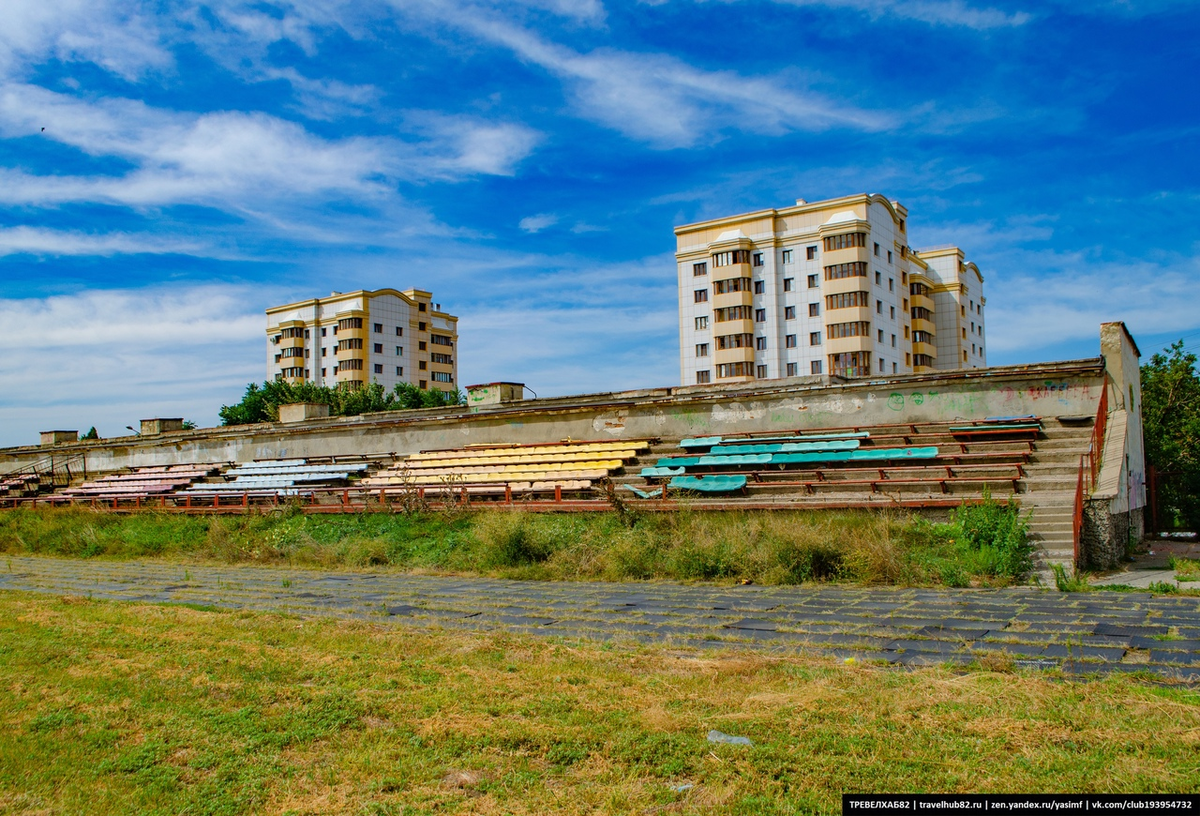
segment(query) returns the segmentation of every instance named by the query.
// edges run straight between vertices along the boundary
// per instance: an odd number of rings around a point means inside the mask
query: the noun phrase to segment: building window
[[[712,256],[714,268],[736,264],[748,264],[750,261],[750,254],[749,250],[735,250],[715,253]]]
[[[361,350],[364,346],[362,338],[350,338],[352,339],[341,340],[338,342],[337,349],[338,351],[353,350]]]
[[[753,335],[744,333],[719,336],[716,339],[717,350],[725,350],[739,348],[750,348],[753,344]]]
[[[702,303],[708,301],[708,289],[701,289],[699,290],[694,290],[694,303]]]
[[[766,323],[766,310],[761,308],[755,310],[755,322],[760,323]]]
[[[881,343],[881,345],[884,341],[884,334],[883,330],[878,330],[878,335],[877,342]]]
[[[695,317],[695,330],[703,330],[708,328],[709,324],[709,319],[707,315]]]
[[[758,281],[754,281],[753,290],[754,288],[754,294],[765,294],[765,282],[761,280],[756,280]]]
[[[828,336],[832,339],[836,339],[861,336],[865,337],[870,335],[871,324],[866,321],[848,322],[827,325]]]
[[[395,352],[396,356],[403,356],[403,347],[399,346],[395,346]]]
[[[343,331],[347,330],[363,328],[363,322],[362,318],[353,317],[355,318],[344,318],[339,320],[337,328]]]
[[[834,375],[850,377],[859,376],[868,376],[871,372],[870,362],[871,356],[869,352],[849,352],[830,355],[831,368]]]
[[[760,336],[755,338],[755,342],[756,350],[762,351],[767,349],[767,338]]]
[[[786,306],[785,309],[785,320],[790,320],[796,318],[796,310],[795,306]]]
[[[810,332],[810,346],[818,346],[822,344],[821,333],[819,332]]]
[[[909,339],[909,327],[905,325],[904,330],[904,335],[905,339]]]
[[[821,360],[815,360],[811,362],[810,370],[811,368],[811,374],[816,375],[821,375],[823,366]]]
[[[403,328],[401,327],[396,327],[396,336],[401,337],[399,336],[403,336]]]
[[[902,307],[905,313],[908,313],[909,309],[909,302],[908,298],[902,298]]]
[[[889,278],[888,285],[889,292],[893,292],[894,290],[894,278]]]
[[[396,369],[396,375],[399,376],[403,376],[403,367],[401,366],[397,366]]]
[[[766,365],[758,365],[756,371],[756,377],[759,379],[765,379],[768,377]]]
[[[895,348],[897,344],[897,337],[895,334],[891,334],[890,338],[891,340],[891,345],[894,349]]]
[[[427,361],[418,361],[418,366],[419,370],[427,370]]]
[[[430,356],[432,362],[445,365],[453,365],[453,359],[452,355],[436,353],[432,353]]]
[[[797,348],[797,336],[793,334],[790,334],[785,336],[785,348]]]
[[[817,251],[818,247],[814,245],[815,246],[808,246],[806,249],[806,254],[807,260],[815,260],[817,256]]]
[[[890,319],[894,321],[896,316],[896,311],[894,306],[890,306],[889,308],[890,312]]]
[[[923,354],[917,354],[913,356],[913,365],[919,367],[932,367],[934,364],[934,359],[932,356]]]
[[[895,361],[892,364],[892,373],[894,374],[898,373],[898,365]]]
[[[935,341],[935,335],[931,332],[920,330],[912,331],[912,339],[914,343],[922,343],[933,344]]]
[[[427,304],[423,302],[419,302],[418,305],[418,310],[421,312],[425,312],[427,309]]]
[[[932,322],[933,318],[933,313],[928,309],[923,307],[915,306],[911,310],[911,317],[914,319],[923,319]]]
[[[418,341],[418,347],[419,351],[427,351],[427,343],[424,341]]]
[[[374,333],[382,333],[383,329],[383,324],[379,323],[375,323],[373,326]]]
[[[752,265],[755,267],[763,267],[763,253],[757,252],[753,253],[752,260]]]
[[[876,310],[878,314],[882,314],[882,307],[883,305],[881,300],[877,300],[876,309]]]
[[[793,377],[798,375],[798,363],[786,363],[786,376]]]
[[[709,354],[709,343],[703,343],[701,344],[696,344],[695,349],[695,355],[698,357],[707,357]]]
[[[873,246],[875,256],[879,256],[881,251],[880,243],[875,242]]]
[[[717,366],[717,379],[736,377],[754,377],[753,363],[739,362],[730,364],[721,364]]]
[[[807,283],[809,289],[814,289],[819,287],[819,276],[815,274],[807,276]]]
[[[902,280],[902,285],[907,285],[908,283],[908,277],[906,272],[902,272],[901,274]]]
[[[326,368],[322,368],[320,371],[322,379],[323,378],[327,376],[327,372]]]
[[[425,332],[427,329],[427,324],[424,322],[418,322],[418,332]]]
[[[747,306],[738,306],[716,309],[714,313],[715,322],[719,323],[734,320],[749,320],[751,316],[751,307]]]
[[[965,317],[965,306],[962,306],[960,305],[961,312],[963,317]]]
[[[451,372],[445,372],[433,371],[431,374],[433,381],[444,383],[453,383],[453,376]]]
[[[887,261],[890,265],[893,261],[893,253],[890,249],[887,252]]]
[[[809,303],[808,306],[808,313],[809,317],[816,317],[820,315],[820,303]]]
[[[966,339],[967,335],[967,331],[965,327],[961,329],[962,333],[962,339]]]
[[[963,361],[966,362],[968,358],[967,350],[963,349]]]
[[[374,364],[374,373],[379,374],[383,373],[383,364]]]
[[[787,264],[792,263],[793,257],[791,249],[786,249],[781,252],[782,259],[782,263]]]
[[[707,262],[693,263],[693,277],[707,275]]]
[[[842,308],[861,307],[869,307],[869,296],[867,292],[859,291],[856,291],[826,296],[825,300],[827,310],[833,310]]]
[[[714,287],[715,294],[725,294],[733,292],[745,291],[749,291],[751,286],[751,278],[730,278],[716,281]]]
[[[453,347],[453,341],[451,337],[444,335],[432,334],[430,339],[433,344],[448,347]]]
[[[866,233],[860,232],[856,232],[824,237],[824,250],[827,252],[841,249],[866,246]]]
[[[374,343],[373,346],[373,352],[377,354],[383,354],[383,345],[380,343]]]
[[[826,280],[834,280],[852,277],[867,277],[867,264],[864,262],[851,262],[827,266],[824,268]]]
[[[879,372],[883,374],[885,366],[885,361],[882,359],[878,359],[879,365]]]
[[[326,327],[322,327],[321,330],[321,334],[322,338],[327,336],[326,331]]]
[[[975,332],[975,323],[972,321],[970,324],[970,330],[973,335]]]
[[[321,352],[321,356],[323,357],[327,356],[328,351],[328,347],[322,347]]]
[[[789,292],[793,291],[794,287],[794,278],[784,278],[783,284],[783,288],[785,292]]]
[[[353,358],[355,359],[350,359],[339,361],[339,368],[341,371],[352,370],[363,370],[364,366],[364,361],[360,358]]]
[[[875,285],[881,285],[882,281],[881,278],[881,272],[877,270],[875,272]]]
[[[428,384],[426,380],[419,380],[418,385],[419,389],[426,389]]]
[[[710,370],[702,370],[696,372],[696,384],[706,384],[710,382],[711,373]]]

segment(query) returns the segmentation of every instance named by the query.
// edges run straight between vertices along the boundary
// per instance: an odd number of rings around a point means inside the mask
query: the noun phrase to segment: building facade
[[[400,382],[411,383],[423,389],[450,391],[457,388],[457,317],[441,311],[440,304],[433,304],[429,291],[384,289],[341,293],[267,309],[267,378],[295,383],[312,382],[318,385],[356,387],[378,381],[387,391]]]
[[[864,194],[811,203],[799,199],[794,207],[755,212],[676,227],[682,385],[827,374],[860,377],[986,366],[983,277],[956,246],[918,252],[909,247],[906,208],[877,194]]]

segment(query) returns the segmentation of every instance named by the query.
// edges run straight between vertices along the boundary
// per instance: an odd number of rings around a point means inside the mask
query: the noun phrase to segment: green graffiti
[[[900,411],[903,409],[905,400],[903,394],[896,392],[894,392],[889,395],[887,403],[889,408],[894,411]]]
[[[911,399],[914,405],[922,405],[925,399],[925,395],[919,392],[912,394]]]

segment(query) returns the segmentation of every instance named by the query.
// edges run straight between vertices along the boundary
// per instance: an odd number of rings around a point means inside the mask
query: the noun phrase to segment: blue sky
[[[958,243],[986,276],[990,362],[1005,364],[1097,355],[1099,322],[1123,318],[1148,354],[1181,335],[1200,348],[1200,163],[1199,8],[1194,2],[998,2],[959,0],[805,0],[604,4],[598,0],[526,0],[522,2],[137,2],[133,0],[6,0],[0,32],[0,330],[10,343],[0,358],[0,445],[32,443],[39,429],[97,427],[105,437],[150,416],[185,416],[205,425],[265,372],[263,310],[269,305],[363,287],[424,287],[460,319],[460,381],[523,380],[541,396],[677,383],[678,371],[673,226],[710,217],[859,192],[879,192],[908,205],[913,246]]]

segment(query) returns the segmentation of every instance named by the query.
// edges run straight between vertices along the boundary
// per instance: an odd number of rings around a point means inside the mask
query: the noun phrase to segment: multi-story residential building
[[[798,199],[795,206],[720,218],[676,228],[681,352],[681,380],[684,385],[825,374],[851,377],[985,366],[983,279],[975,265],[965,261],[961,250],[952,247],[917,253],[908,245],[907,208],[878,194],[862,194],[813,203]]]
[[[406,290],[382,289],[373,291],[335,292],[326,298],[317,298],[267,309],[267,370],[269,379],[353,387],[376,381],[389,390],[400,382],[412,383],[423,389],[455,390],[457,381],[457,318],[441,310],[440,304],[432,304],[430,292],[417,289]]]

